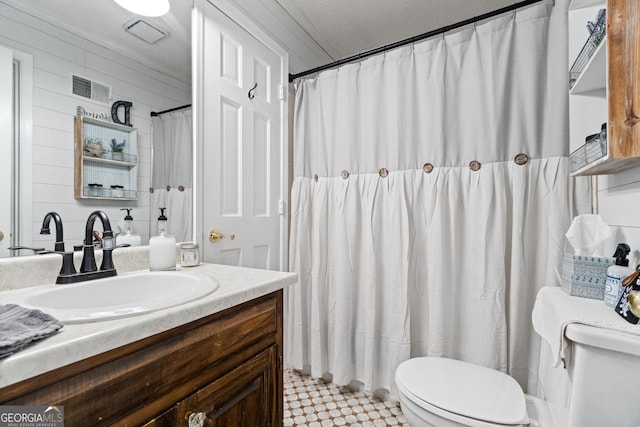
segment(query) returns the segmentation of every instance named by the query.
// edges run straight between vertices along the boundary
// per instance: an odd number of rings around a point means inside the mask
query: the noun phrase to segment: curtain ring
[[[318,180],[318,176],[316,173],[313,177],[313,179],[316,183]]]
[[[425,163],[423,166],[423,172],[426,173],[430,173],[432,172],[434,167],[433,166],[431,163]]]
[[[386,168],[381,168],[379,171],[379,176],[383,178],[386,178],[388,176],[389,172]]]
[[[515,156],[514,161],[517,165],[524,165],[528,163],[529,159],[528,155],[524,153],[520,153]]]
[[[348,179],[350,175],[348,171],[347,170],[343,170],[341,173],[341,177],[346,180],[347,179]]]
[[[474,160],[469,163],[469,166],[472,171],[478,171],[481,167],[481,163],[476,160]]]
[[[183,185],[179,185],[181,186],[178,186],[178,190],[181,192],[182,192],[186,189],[185,188]]]
[[[168,184],[166,187],[166,191],[168,192],[172,189],[171,188]]]
[[[151,187],[150,186],[149,191],[152,195],[154,192],[154,191],[153,187]]]

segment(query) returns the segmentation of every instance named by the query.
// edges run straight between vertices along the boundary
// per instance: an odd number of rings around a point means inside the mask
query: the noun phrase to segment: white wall
[[[634,267],[640,264],[640,168],[636,168],[613,175],[599,176],[597,180],[598,207],[599,213],[605,222],[610,226],[613,236],[607,243],[605,249],[607,256],[611,256],[614,252],[617,243],[626,243],[631,247],[632,253],[630,257],[630,267]]]
[[[143,243],[148,242],[151,128],[150,112],[191,103],[191,86],[153,70],[121,55],[11,8],[0,2],[0,44],[32,55],[34,67],[33,114],[33,245],[52,249],[53,236],[39,236],[42,219],[47,211],[56,210],[63,219],[67,250],[83,240],[86,219],[91,211],[98,209],[106,210],[113,224],[124,218],[120,208],[132,206],[135,230],[143,236]],[[78,200],[74,198],[73,118],[79,105],[89,112],[110,113],[110,105],[99,104],[71,94],[71,73],[113,86],[113,100],[132,101],[131,122],[138,130],[138,200],[133,202]]]

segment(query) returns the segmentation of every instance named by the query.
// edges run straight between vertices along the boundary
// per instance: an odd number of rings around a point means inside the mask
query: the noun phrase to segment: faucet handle
[[[115,249],[115,237],[109,237],[103,236],[102,241],[102,246],[103,250],[111,250]]]
[[[33,250],[37,254],[57,254],[62,255],[63,259],[62,266],[58,276],[67,276],[71,275],[76,274],[76,271],[74,263],[74,252],[69,252],[45,250],[44,248],[33,248],[21,246],[15,246],[8,249],[11,250],[18,250],[22,249]]]
[[[74,263],[74,252],[62,252],[63,261],[61,269],[59,273],[60,276],[68,276],[73,275],[77,273]]]
[[[115,270],[115,266],[114,266],[112,258],[112,254],[113,250],[118,248],[129,247],[131,244],[125,243],[126,244],[121,244],[108,249],[107,248],[103,249],[103,258],[100,270]],[[107,239],[103,239],[103,241]],[[116,239],[111,239],[114,240]]]

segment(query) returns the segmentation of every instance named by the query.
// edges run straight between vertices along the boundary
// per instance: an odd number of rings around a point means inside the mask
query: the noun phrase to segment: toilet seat
[[[402,363],[396,371],[396,383],[400,392],[417,405],[442,417],[469,425],[520,425],[529,423],[524,394],[516,381],[509,376],[498,371],[469,363],[451,359],[434,357],[422,357],[408,360]]]

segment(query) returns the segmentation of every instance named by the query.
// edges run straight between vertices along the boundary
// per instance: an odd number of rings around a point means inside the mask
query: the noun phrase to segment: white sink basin
[[[204,275],[172,271],[173,272],[143,272],[72,284],[44,286],[25,293],[17,297],[17,304],[39,309],[51,315],[66,324],[94,322],[139,315],[189,302],[212,293],[219,287],[219,281]]]

